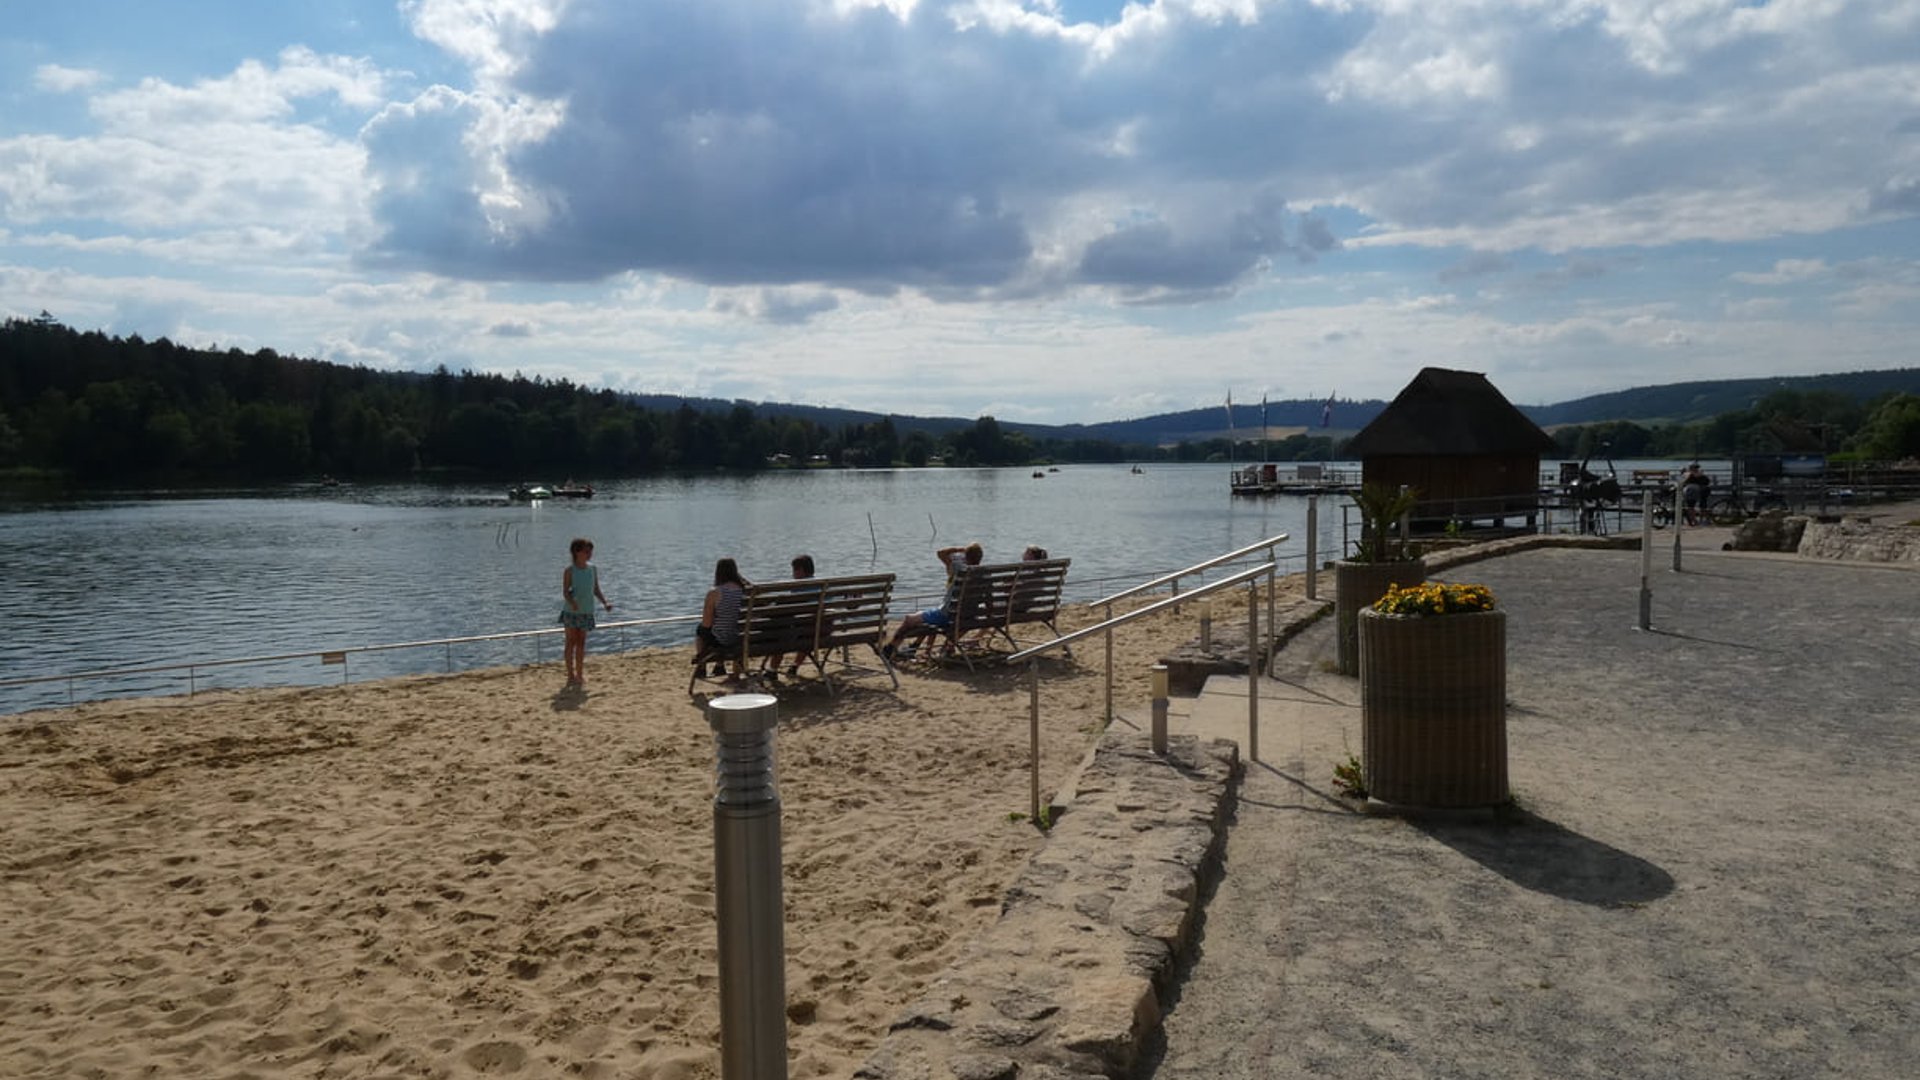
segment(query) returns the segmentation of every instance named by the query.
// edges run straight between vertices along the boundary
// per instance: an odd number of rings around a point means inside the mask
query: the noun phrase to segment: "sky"
[[[1257,398],[1390,398],[1427,364],[1483,372],[1516,404],[1541,404],[1651,383],[1920,366],[1920,0],[1155,0],[300,0],[0,0],[0,314],[204,347],[260,349],[385,369],[514,372],[621,390],[1056,424],[1120,419]]]

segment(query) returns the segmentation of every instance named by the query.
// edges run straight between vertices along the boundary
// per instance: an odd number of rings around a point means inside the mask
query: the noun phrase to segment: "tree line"
[[[1731,457],[1759,453],[1820,453],[1835,461],[1891,461],[1920,457],[1920,394],[1887,391],[1865,401],[1833,390],[1778,389],[1756,400],[1750,407],[1724,412],[1705,420],[1688,423],[1650,424],[1620,421],[1558,427],[1552,433],[1561,456],[1569,459],[1595,457],[1673,459],[1693,457]]]
[[[618,393],[555,380],[470,372],[390,372],[257,351],[202,349],[68,328],[45,314],[0,325],[0,471],[66,474],[85,482],[291,478],[324,474],[369,479],[423,473],[470,473],[496,477],[615,477],[675,470],[752,470],[823,461],[839,466],[1022,465],[1049,462],[1339,460],[1345,441],[1306,433],[1268,441],[1216,438],[1159,446],[1094,438],[1047,438],[1003,426],[990,416],[938,435],[920,429],[898,430],[890,417],[831,426],[738,403],[723,409],[649,409]],[[1692,424],[1646,425],[1627,421],[1564,427],[1554,433],[1562,457],[1681,457],[1808,449],[1877,460],[1920,456],[1920,396],[1891,392],[1865,404],[1837,392],[1779,390],[1743,409]]]
[[[987,417],[941,435],[898,429],[889,417],[828,427],[804,418],[768,415],[743,402],[724,409],[648,409],[615,392],[554,380],[469,372],[403,373],[282,356],[273,351],[214,350],[71,329],[45,317],[8,320],[0,330],[0,469],[67,473],[84,481],[295,477],[320,474],[373,478],[428,472],[467,472],[492,476],[629,476],[670,470],[759,469],[824,460],[842,466],[924,465],[937,459],[953,465],[1006,465],[1045,461],[1117,461],[1155,457],[1155,448],[1095,439],[1036,439]]]

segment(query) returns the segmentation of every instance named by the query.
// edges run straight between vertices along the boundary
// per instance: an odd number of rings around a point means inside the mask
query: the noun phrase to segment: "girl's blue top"
[[[565,610],[589,613],[595,609],[595,589],[597,581],[597,570],[590,564],[584,567],[571,566],[571,586],[570,599],[574,602],[574,606],[569,606]]]

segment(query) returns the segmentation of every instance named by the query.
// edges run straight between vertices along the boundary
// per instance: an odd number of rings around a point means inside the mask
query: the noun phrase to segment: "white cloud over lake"
[[[1424,363],[1487,371],[1515,400],[1544,401],[1653,381],[1912,365],[1920,207],[1920,5],[1898,2],[1499,2],[1171,0],[1142,4],[817,0],[409,0],[327,26],[310,15],[277,38],[273,11],[231,3],[252,44],[224,55],[202,44],[183,73],[179,44],[41,11],[0,34],[0,57],[33,58],[0,80],[0,310],[202,343],[240,344],[390,367],[518,370],[624,388],[1068,423],[1217,402],[1229,387],[1284,396],[1390,396]]]

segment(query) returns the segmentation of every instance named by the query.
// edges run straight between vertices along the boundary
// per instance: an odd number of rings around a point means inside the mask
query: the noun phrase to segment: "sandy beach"
[[[711,737],[700,707],[686,696],[686,652],[591,656],[585,696],[564,695],[559,664],[331,687],[110,702],[0,719],[0,886],[0,1076],[569,1076],[637,1078],[718,1076],[710,805]],[[784,811],[791,1072],[796,1077],[851,1074],[890,1020],[998,909],[1002,891],[1043,839],[1022,817],[1027,807],[1027,689],[1015,670],[908,667],[898,692],[870,677],[833,699],[817,687],[784,697],[778,749]],[[1043,791],[1059,788],[1080,764],[1102,717],[1101,649],[1042,663]],[[1116,639],[1116,702],[1145,700],[1147,665],[1192,631],[1189,622],[1163,615],[1124,628]]]

